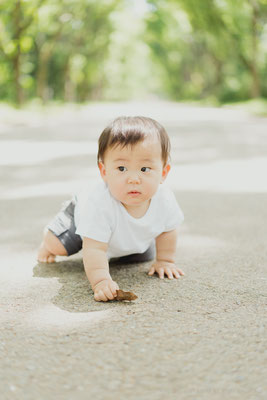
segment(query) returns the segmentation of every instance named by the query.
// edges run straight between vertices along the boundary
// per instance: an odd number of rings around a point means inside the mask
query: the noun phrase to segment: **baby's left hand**
[[[159,276],[160,279],[164,279],[164,274],[166,274],[169,279],[173,279],[174,278],[178,279],[181,276],[185,275],[183,271],[177,267],[174,263],[172,263],[165,261],[156,261],[151,267],[148,273],[148,275],[152,275],[156,272]]]

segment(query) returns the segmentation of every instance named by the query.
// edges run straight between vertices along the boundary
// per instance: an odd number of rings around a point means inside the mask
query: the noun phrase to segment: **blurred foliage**
[[[151,7],[150,13],[146,16],[147,26],[146,40],[151,47],[154,59],[161,67],[164,74],[164,86],[172,99],[195,99],[210,98],[222,102],[261,97],[267,97],[267,0],[171,0],[167,3],[163,0],[148,0]]]
[[[37,96],[45,101],[51,99],[63,99],[67,101],[83,101],[89,98],[96,98],[101,97],[101,91],[105,84],[105,77],[103,69],[103,62],[107,56],[110,36],[112,29],[109,16],[119,4],[119,0],[103,0],[99,2],[92,0],[60,0],[56,2],[52,0],[2,0],[0,8],[0,49],[0,82],[1,98],[14,100],[19,104],[32,97]]]
[[[100,0],[11,0],[0,0],[0,99],[20,104],[37,97],[44,102],[51,100],[78,102],[103,99],[117,100],[150,95],[163,96],[176,100],[200,99],[208,99],[221,102],[238,101],[267,96],[267,0]]]

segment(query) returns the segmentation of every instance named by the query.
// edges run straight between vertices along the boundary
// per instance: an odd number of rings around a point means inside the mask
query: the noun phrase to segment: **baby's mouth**
[[[134,190],[133,191],[129,191],[128,194],[132,195],[136,195],[141,194],[141,192]]]

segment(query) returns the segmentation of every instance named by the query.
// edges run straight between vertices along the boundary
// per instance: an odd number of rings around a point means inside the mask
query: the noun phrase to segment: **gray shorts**
[[[82,249],[82,240],[81,236],[75,233],[76,227],[74,221],[74,211],[76,203],[75,196],[72,199],[64,202],[61,209],[58,214],[54,217],[46,227],[49,230],[58,238],[65,248],[67,252],[68,256],[69,256],[78,252]]]
[[[79,252],[82,248],[82,240],[81,236],[75,233],[76,229],[74,218],[74,211],[76,204],[76,199],[74,196],[72,199],[67,201],[62,204],[62,207],[58,214],[54,217],[46,227],[49,230],[58,238],[65,248],[67,252],[68,256],[72,255]],[[145,253],[137,254],[133,254],[125,256],[119,258],[119,263],[125,263],[144,262],[152,260],[155,258],[155,246],[153,243]]]

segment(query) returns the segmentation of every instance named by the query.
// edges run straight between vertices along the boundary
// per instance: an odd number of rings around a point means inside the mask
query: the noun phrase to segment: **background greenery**
[[[30,100],[38,98],[45,102],[52,100],[79,102],[91,100],[122,100],[132,98],[149,98],[158,97],[176,100],[206,100],[220,103],[267,97],[267,0],[100,0],[0,0],[0,100],[20,105]]]

